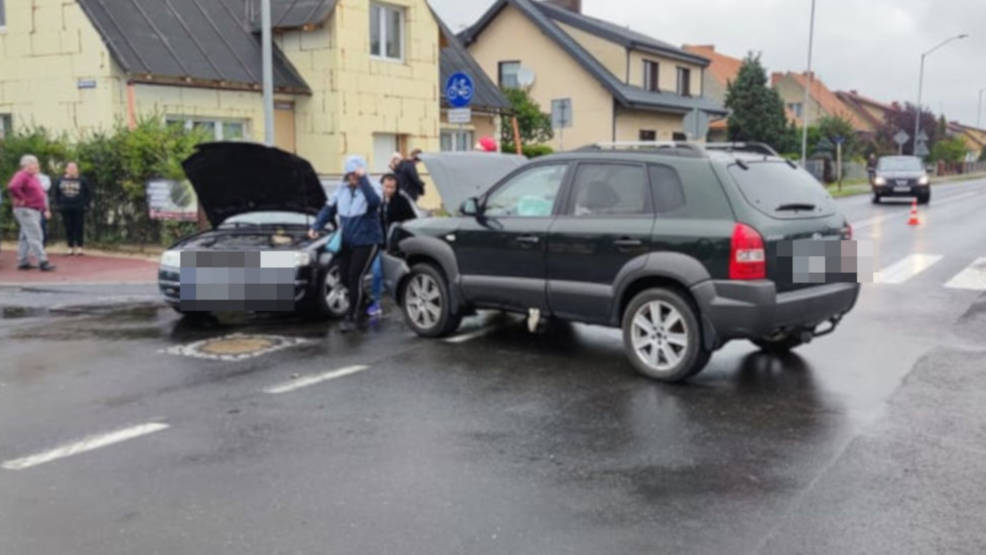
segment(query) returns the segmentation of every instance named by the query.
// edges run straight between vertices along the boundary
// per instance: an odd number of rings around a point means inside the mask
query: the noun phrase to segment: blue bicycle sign
[[[457,108],[461,108],[469,106],[473,99],[474,93],[474,88],[472,79],[464,73],[454,73],[448,80],[445,89],[446,97],[450,105]]]

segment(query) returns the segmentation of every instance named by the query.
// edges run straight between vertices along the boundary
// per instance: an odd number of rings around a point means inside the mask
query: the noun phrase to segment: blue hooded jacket
[[[382,192],[379,186],[371,183],[365,174],[355,188],[350,186],[347,180],[338,188],[318,215],[311,229],[322,230],[326,224],[338,215],[342,232],[342,242],[344,247],[356,247],[383,244],[383,233],[379,218],[379,208],[381,204]],[[345,169],[347,175],[367,166],[366,160],[362,156],[354,155],[346,158]]]

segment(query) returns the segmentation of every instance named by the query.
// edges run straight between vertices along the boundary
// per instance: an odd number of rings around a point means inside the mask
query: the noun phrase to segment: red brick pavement
[[[55,254],[49,254],[50,262],[58,267],[54,272],[42,272],[38,270],[20,271],[16,269],[16,253],[5,245],[0,255],[0,284],[35,284],[110,283],[144,283],[156,281],[158,264],[147,259],[124,257],[114,257],[99,255],[71,256]]]

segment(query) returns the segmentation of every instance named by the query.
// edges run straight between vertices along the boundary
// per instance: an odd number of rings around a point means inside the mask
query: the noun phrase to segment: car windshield
[[[800,168],[792,168],[787,162],[768,161],[764,162],[748,162],[743,165],[735,164],[730,166],[729,170],[746,199],[759,210],[775,218],[815,217],[829,215],[834,212],[834,204],[822,185],[808,172]]]
[[[288,225],[308,226],[313,222],[314,216],[302,213],[283,211],[260,211],[241,214],[226,219],[220,226],[225,228],[249,226]]]
[[[923,171],[921,160],[915,157],[906,156],[904,157],[884,157],[879,160],[878,170],[887,171]]]

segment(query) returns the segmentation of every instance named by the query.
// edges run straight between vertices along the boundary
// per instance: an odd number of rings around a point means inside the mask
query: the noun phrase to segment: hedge
[[[86,239],[89,244],[104,245],[125,244],[148,245],[168,245],[178,237],[196,230],[195,222],[154,221],[149,218],[145,189],[146,182],[151,178],[184,179],[181,163],[205,137],[200,131],[187,131],[180,126],[166,125],[161,117],[147,117],[138,122],[133,131],[119,124],[110,132],[91,133],[73,140],[66,134],[56,134],[40,127],[16,130],[0,141],[0,182],[3,186],[4,201],[0,214],[0,234],[7,239],[16,239],[17,227],[12,215],[12,203],[6,186],[18,168],[21,155],[33,154],[39,158],[43,172],[51,176],[53,181],[62,175],[66,162],[77,161],[82,174],[90,182],[92,200],[86,220]],[[54,209],[48,232],[51,240],[60,240],[65,236],[59,214]]]

